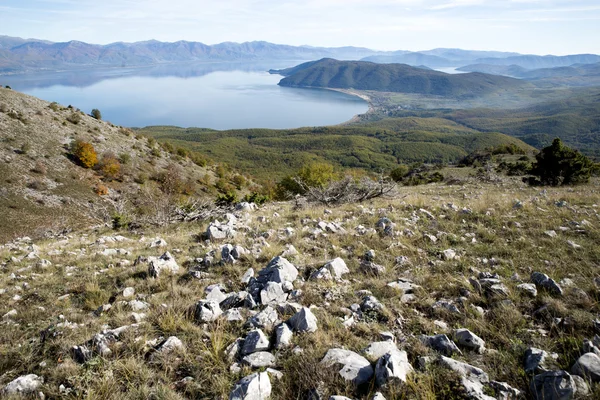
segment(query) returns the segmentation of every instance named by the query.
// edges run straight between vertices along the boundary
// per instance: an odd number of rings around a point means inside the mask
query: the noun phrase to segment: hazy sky
[[[187,40],[213,44],[225,41],[242,41],[262,40],[291,45],[337,46],[352,45],[384,50],[423,50],[438,47],[458,47],[468,49],[516,51],[524,53],[545,54],[600,53],[600,0],[272,0],[0,0],[0,34],[57,41],[77,40],[102,44],[118,41],[128,42],[155,39],[163,41]]]

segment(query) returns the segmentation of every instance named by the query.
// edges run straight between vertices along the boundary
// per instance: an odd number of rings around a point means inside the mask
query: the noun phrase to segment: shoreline
[[[352,89],[328,88],[323,88],[325,89],[334,91],[356,97],[360,98],[366,102],[368,106],[368,110],[362,114],[357,114],[353,116],[350,120],[342,122],[336,125],[346,125],[352,123],[356,123],[360,122],[360,115],[366,115],[371,114],[375,112],[375,108],[372,101],[371,97],[365,94],[357,92]]]

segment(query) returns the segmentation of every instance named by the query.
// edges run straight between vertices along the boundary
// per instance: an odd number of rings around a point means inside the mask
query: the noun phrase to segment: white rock
[[[266,400],[270,397],[272,389],[269,377],[267,372],[262,372],[260,373],[255,373],[245,377],[236,384],[229,396],[229,400]]]
[[[35,393],[44,382],[43,378],[38,376],[34,374],[27,375],[21,376],[10,382],[3,388],[2,392],[7,395],[30,395]]]
[[[317,319],[314,315],[309,308],[304,307],[287,321],[292,329],[296,332],[315,332],[318,328]]]
[[[357,385],[360,385],[370,380],[374,373],[373,369],[369,361],[365,358],[356,353],[349,350],[339,348],[329,349],[322,361],[320,363],[325,367],[335,367],[346,381],[350,381]]]

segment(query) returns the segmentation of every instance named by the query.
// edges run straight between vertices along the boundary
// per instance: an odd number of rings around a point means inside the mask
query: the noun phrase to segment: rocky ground
[[[600,398],[600,246],[598,181],[586,186],[543,190],[514,184],[506,187],[490,184],[432,185],[402,189],[395,198],[331,208],[312,206],[298,209],[291,203],[276,203],[257,208],[247,204],[218,221],[174,225],[158,231],[118,232],[103,228],[36,241],[23,237],[0,247],[0,382],[3,397],[118,399],[268,399],[519,399]]]

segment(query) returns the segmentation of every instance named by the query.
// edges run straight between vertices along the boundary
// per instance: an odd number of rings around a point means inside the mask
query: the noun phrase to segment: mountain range
[[[402,50],[394,51],[379,51],[366,48],[349,46],[332,48],[322,47],[281,45],[262,41],[238,43],[228,42],[212,45],[192,41],[163,42],[154,40],[131,43],[118,42],[105,45],[90,44],[75,40],[57,43],[38,39],[27,39],[0,35],[0,74],[31,72],[47,70],[52,71],[70,69],[87,69],[97,67],[126,67],[195,61],[204,62],[228,62],[278,60],[300,61],[333,58],[341,60],[357,60],[381,63],[397,63],[434,68],[461,67],[474,64],[503,65],[516,65],[526,69],[563,67],[575,64],[600,63],[600,56],[591,54],[560,56],[523,55],[512,52],[482,51],[443,48],[414,52]]]

